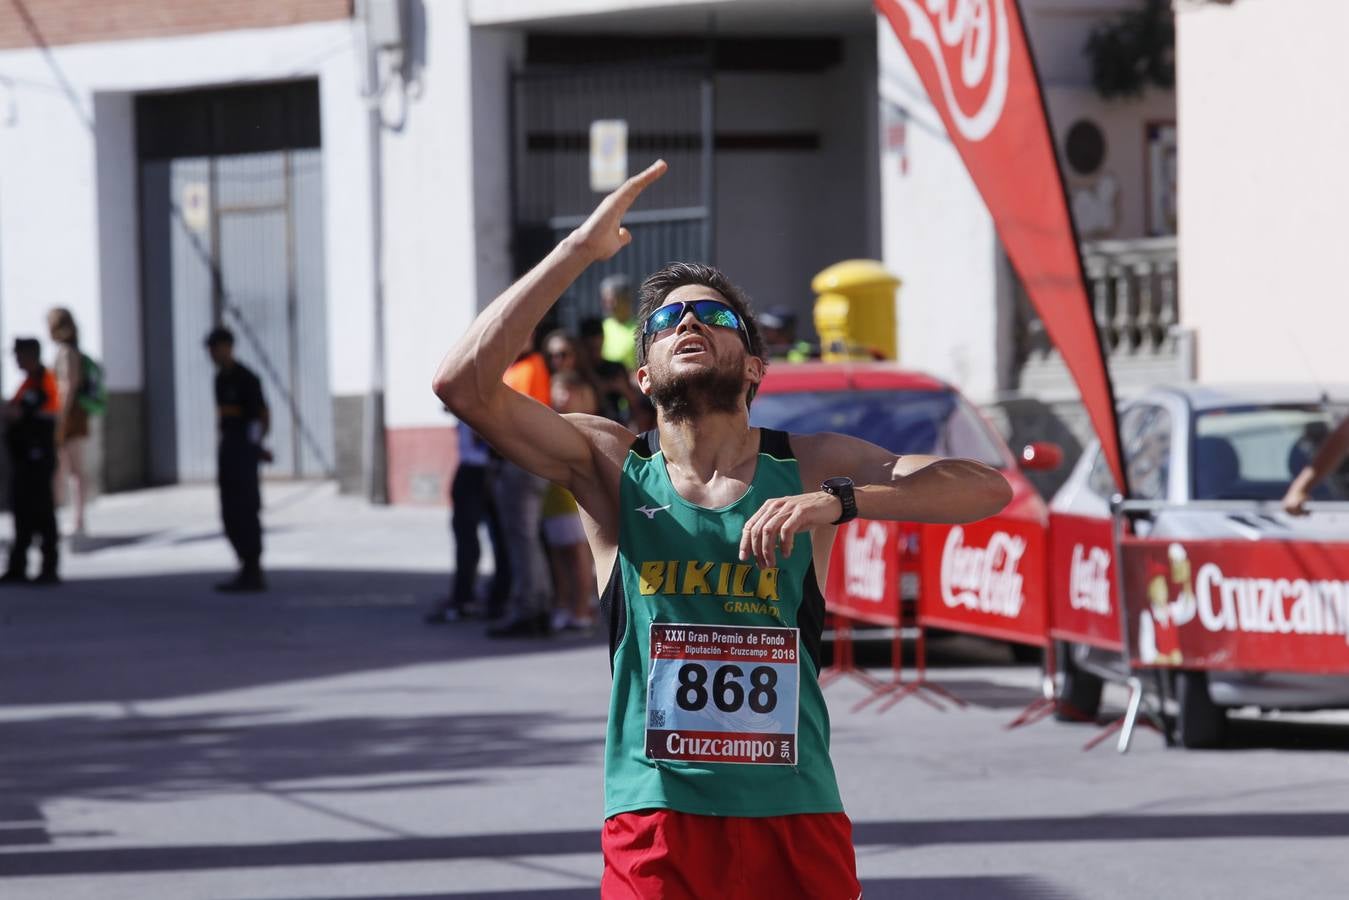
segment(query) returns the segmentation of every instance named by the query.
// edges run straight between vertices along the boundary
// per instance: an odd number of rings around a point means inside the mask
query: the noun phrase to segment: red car
[[[884,625],[899,610],[907,623],[920,600],[925,624],[1012,641],[1017,658],[1033,658],[1042,640],[1046,599],[1043,573],[1048,515],[1047,506],[1020,469],[1052,469],[1061,463],[1062,452],[1053,444],[1029,444],[1018,459],[984,417],[954,387],[935,378],[888,363],[838,363],[772,364],[750,410],[751,424],[802,433],[832,431],[866,439],[897,454],[926,454],[974,459],[999,469],[1013,488],[1013,500],[999,516],[963,527],[858,522],[840,529],[826,593],[831,609],[862,609],[862,620]],[[866,616],[869,601],[878,614]]]

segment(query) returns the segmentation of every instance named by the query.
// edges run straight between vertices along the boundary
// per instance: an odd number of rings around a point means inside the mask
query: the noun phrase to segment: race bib
[[[646,754],[650,759],[726,763],[796,765],[797,737],[799,701],[799,632],[796,628],[652,623],[650,633],[650,665],[647,700]]]

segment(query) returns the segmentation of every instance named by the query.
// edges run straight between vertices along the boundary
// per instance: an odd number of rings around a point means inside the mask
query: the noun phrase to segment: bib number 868
[[[743,670],[734,663],[717,666],[711,687],[710,698],[720,711],[730,713],[740,710],[746,701],[746,690],[738,680],[744,676]],[[678,671],[679,688],[676,693],[676,703],[683,709],[693,712],[703,709],[709,700],[708,669],[699,663],[686,663]],[[769,713],[776,707],[778,698],[775,689],[778,679],[777,670],[768,666],[759,666],[750,670],[748,700],[749,708],[757,713]]]

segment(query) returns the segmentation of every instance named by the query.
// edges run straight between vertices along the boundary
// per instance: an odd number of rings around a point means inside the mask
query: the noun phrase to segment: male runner
[[[667,170],[660,160],[603,200],[590,218],[482,313],[440,365],[433,386],[441,400],[508,458],[575,494],[594,554],[609,622],[613,677],[606,750],[603,896],[607,897],[766,897],[851,898],[859,895],[851,837],[828,754],[828,716],[817,681],[826,571],[836,523],[852,518],[961,523],[994,514],[1010,500],[1010,490],[998,472],[970,461],[896,456],[868,442],[836,434],[792,435],[748,426],[748,405],[765,369],[761,336],[742,295],[715,268],[672,263],[642,286],[638,319],[638,384],[657,406],[657,429],[638,437],[602,416],[562,415],[503,386],[500,377],[535,324],[588,265],[610,258],[632,239],[620,220],[640,193]]]

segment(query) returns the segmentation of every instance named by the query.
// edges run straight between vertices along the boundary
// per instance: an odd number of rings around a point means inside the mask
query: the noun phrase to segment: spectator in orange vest
[[[20,338],[13,343],[16,363],[26,376],[18,391],[4,408],[8,425],[5,436],[11,464],[11,489],[15,534],[7,569],[0,582],[9,583],[28,582],[27,557],[34,535],[42,542],[42,567],[33,584],[50,585],[59,583],[58,568],[59,553],[53,489],[56,464],[55,429],[60,406],[55,375],[42,365],[38,339]]]

